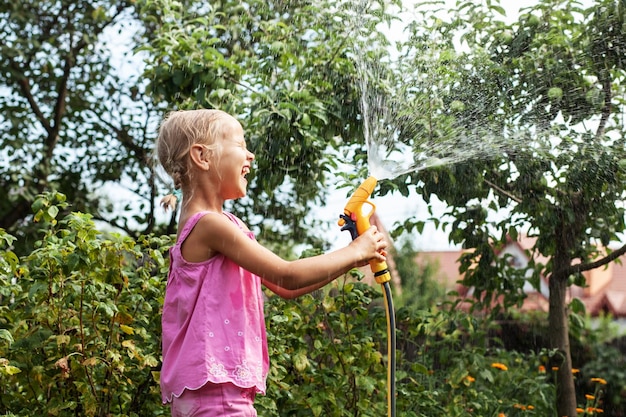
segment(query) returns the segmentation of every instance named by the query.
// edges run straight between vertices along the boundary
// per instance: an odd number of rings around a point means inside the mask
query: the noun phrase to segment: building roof
[[[439,283],[443,285],[446,290],[458,290],[460,286],[458,283],[463,277],[459,272],[459,265],[458,261],[462,253],[461,251],[434,251],[430,252],[420,252],[416,255],[415,260],[417,264],[422,265],[427,264],[432,265],[435,269],[434,277]]]
[[[569,298],[577,298],[581,300],[590,314],[594,316],[603,313],[609,313],[616,318],[626,317],[626,254],[617,260],[603,267],[584,272],[587,285],[583,288],[575,286],[570,287]],[[455,290],[462,294],[467,294],[469,289],[457,283],[464,277],[459,272],[459,259],[463,251],[453,251],[427,251],[417,254],[415,258],[417,263],[431,262],[439,268],[434,277],[449,290]],[[512,240],[498,253],[513,253],[517,256],[527,257],[519,262],[525,265],[532,255],[530,249],[534,246],[535,238],[525,236],[521,236],[517,241]],[[548,294],[546,290],[526,289],[527,296],[521,309],[529,311],[533,310],[548,311]],[[549,259],[535,255],[535,261],[545,264]]]

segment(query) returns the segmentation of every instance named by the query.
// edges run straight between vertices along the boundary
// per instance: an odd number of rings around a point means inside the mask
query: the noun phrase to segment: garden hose
[[[391,276],[386,262],[374,260],[370,262],[370,267],[377,283],[381,284],[385,302],[387,322],[387,351],[388,355],[387,378],[387,399],[388,417],[395,417],[395,381],[396,355],[395,316],[392,297],[389,283]],[[374,177],[369,177],[363,182],[348,201],[340,218],[338,224],[342,226],[341,230],[346,230],[350,231],[352,239],[356,239],[359,235],[369,229],[371,225],[369,220],[375,211],[375,205],[368,200],[377,182]],[[363,212],[363,204],[370,205],[370,210],[366,213]]]
[[[388,355],[387,378],[387,386],[388,390],[387,395],[388,417],[395,417],[396,402],[395,395],[395,380],[396,358],[395,316],[392,297],[389,283],[385,281],[382,285],[386,309],[387,325],[387,347]]]

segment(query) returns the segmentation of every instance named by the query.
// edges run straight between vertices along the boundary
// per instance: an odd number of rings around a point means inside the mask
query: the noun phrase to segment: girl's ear
[[[193,144],[190,149],[190,157],[193,164],[195,166],[201,170],[208,171],[210,166],[211,152],[212,151],[205,146],[200,144]]]

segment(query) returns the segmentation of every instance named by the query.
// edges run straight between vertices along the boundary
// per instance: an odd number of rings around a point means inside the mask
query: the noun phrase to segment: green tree
[[[338,165],[337,155],[349,154],[350,145],[361,142],[362,134],[355,77],[353,40],[384,48],[386,40],[376,26],[392,21],[388,8],[398,0],[358,3],[291,1],[223,1],[219,2],[142,0],[52,1],[31,0],[0,5],[0,36],[3,60],[0,64],[2,96],[0,102],[1,185],[0,226],[17,237],[17,253],[28,253],[34,242],[31,205],[38,193],[57,190],[67,196],[74,210],[85,212],[132,236],[159,230],[172,233],[174,222],[166,229],[157,223],[158,198],[170,190],[164,174],[154,168],[152,152],[158,124],[166,110],[184,107],[219,107],[240,117],[256,155],[256,167],[251,178],[250,197],[233,208],[262,230],[265,241],[303,241],[308,237],[320,244],[321,239],[312,233],[307,212],[324,201],[329,172]],[[120,43],[123,50],[137,52],[122,59],[131,61],[132,72],[121,71],[116,54]],[[342,149],[331,157],[328,151]]]
[[[449,206],[450,223],[436,218],[440,226],[450,225],[450,241],[470,250],[460,258],[465,285],[473,288],[480,307],[492,307],[496,296],[504,296],[504,307],[522,303],[525,280],[529,280],[538,288],[541,275],[549,279],[549,341],[554,350],[553,365],[558,367],[557,416],[577,416],[568,330],[569,311],[580,311],[581,303],[567,298],[570,284],[585,285],[581,272],[604,266],[626,252],[619,238],[625,227],[623,201],[626,194],[625,108],[626,54],[626,11],[624,1],[603,0],[586,9],[577,1],[541,1],[522,12],[517,21],[506,23],[499,2],[460,2],[447,19],[421,7],[422,16],[411,26],[411,37],[402,50],[403,83],[410,84],[415,92],[399,113],[414,115],[410,124],[400,123],[404,137],[418,150],[428,153],[430,149],[420,147],[428,140],[465,150],[478,149],[483,158],[413,174],[397,181],[402,188],[407,183],[417,184],[416,191],[427,200],[435,195]],[[509,259],[497,257],[498,249],[521,232],[537,238],[530,255],[541,255],[549,260],[545,265],[533,261],[526,272],[511,267]],[[407,222],[407,226],[421,226],[419,222]],[[491,216],[504,210],[507,216]]]
[[[123,73],[119,66],[131,56],[116,57],[113,52],[120,53],[150,31],[138,26],[134,14],[133,1],[119,0],[75,1],[62,0],[48,1],[27,0],[18,2],[3,2],[0,6],[0,50],[3,58],[0,62],[0,146],[0,226],[18,237],[16,250],[21,254],[29,252],[34,241],[31,205],[38,194],[49,191],[61,191],[72,203],[72,209],[90,213],[95,219],[107,222],[117,229],[133,235],[154,230],[155,200],[158,182],[153,173],[151,156],[155,134],[155,125],[162,112],[146,97],[137,73]],[[111,195],[115,189],[124,189],[128,196]]]

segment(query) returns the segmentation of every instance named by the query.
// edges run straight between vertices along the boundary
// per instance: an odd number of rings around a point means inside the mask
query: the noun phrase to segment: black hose
[[[392,296],[389,283],[388,281],[382,284],[386,308],[387,326],[387,337],[388,357],[387,378],[388,388],[387,393],[388,415],[390,417],[395,417],[396,413],[395,381],[396,361],[396,346],[395,323],[395,315]]]

